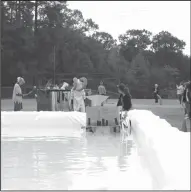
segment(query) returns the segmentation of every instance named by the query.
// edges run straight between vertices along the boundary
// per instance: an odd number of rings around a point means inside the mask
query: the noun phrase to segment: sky
[[[185,54],[190,55],[190,1],[68,1],[69,8],[73,9],[77,9],[81,11],[85,19],[90,18],[99,25],[99,31],[103,31],[108,33],[112,35],[116,40],[119,35],[124,33],[130,29],[145,29],[152,32],[154,35],[162,31],[167,31],[178,38],[186,42],[186,46],[184,52]]]

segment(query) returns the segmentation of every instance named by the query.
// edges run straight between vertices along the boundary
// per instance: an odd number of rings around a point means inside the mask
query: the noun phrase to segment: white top
[[[69,86],[69,84],[68,83],[64,82],[61,88],[63,90],[67,89],[65,88]]]
[[[181,84],[180,86],[177,86],[177,94],[183,94],[184,90],[184,88]]]
[[[22,103],[22,96],[17,96],[17,94],[22,94],[22,91],[20,86],[17,82],[14,86],[12,99],[13,99],[14,102]]]
[[[98,92],[100,95],[104,94],[102,95],[106,95],[106,91],[105,86],[101,85],[100,84],[98,88]]]
[[[74,82],[74,86],[73,90],[75,90],[80,91],[78,90],[82,89],[83,85],[81,81],[78,79]]]
[[[84,89],[80,91],[74,90],[72,88],[71,93],[71,98],[78,100],[84,99],[83,100],[86,98],[86,94],[84,90]]]

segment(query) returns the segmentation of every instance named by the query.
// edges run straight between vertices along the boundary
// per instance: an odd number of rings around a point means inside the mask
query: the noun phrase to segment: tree
[[[92,37],[93,38],[97,41],[101,43],[103,45],[104,49],[109,50],[115,46],[116,46],[116,40],[114,40],[112,36],[109,34],[105,32],[97,32],[93,34]]]
[[[56,75],[58,72],[60,78],[65,78],[65,73],[72,74],[84,73],[89,74],[101,74],[97,80],[100,80],[103,76],[117,80],[108,82],[107,89],[116,90],[116,84],[122,82],[129,85],[133,97],[152,97],[152,92],[153,84],[158,83],[162,89],[169,89],[169,82],[171,85],[190,78],[190,57],[183,54],[182,50],[184,49],[185,43],[172,35],[168,32],[162,32],[156,35],[151,39],[152,33],[146,30],[140,30],[132,29],[119,36],[119,45],[112,35],[106,32],[99,31],[99,26],[91,19],[84,19],[82,11],[69,9],[65,1],[1,1],[1,11],[2,24],[1,26],[2,44],[2,85],[10,86],[14,83],[17,76],[24,76],[26,80],[27,84],[34,85],[44,79],[53,77],[53,52],[56,59],[55,65]],[[97,87],[96,77],[90,75],[92,82],[90,83],[92,87]],[[55,46],[55,53],[53,51]]]
[[[134,30],[129,30],[124,34],[119,36],[119,41],[121,46],[121,50],[120,53],[125,57],[127,61],[131,62],[136,55],[141,52],[148,49],[151,44],[151,37],[152,33],[144,29],[142,30],[136,30],[132,29]]]
[[[130,67],[127,74],[128,83],[133,93],[138,97],[146,97],[149,91],[150,81],[150,75],[149,64],[148,62],[140,52],[131,63]]]
[[[178,53],[179,52],[183,52],[181,51],[185,48],[185,44],[186,45],[184,41],[180,40],[176,37],[175,37],[170,33],[166,31],[163,31],[153,37],[152,42],[152,49],[156,52],[161,50],[165,50],[167,52],[174,52]]]
[[[88,36],[92,36],[99,28],[99,26],[91,19],[87,19],[85,22],[84,30]]]

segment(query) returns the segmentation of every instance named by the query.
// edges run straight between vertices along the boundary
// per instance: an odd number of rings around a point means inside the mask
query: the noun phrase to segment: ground
[[[153,99],[133,99],[132,102],[133,104],[133,108],[139,109],[143,109],[150,110],[155,114],[168,121],[171,125],[175,127],[180,128],[182,127],[182,125],[184,114],[183,108],[181,106],[178,102],[177,100],[173,100],[167,99],[163,100],[163,105],[155,104]],[[34,99],[24,99],[23,104],[24,111],[36,111],[36,100]],[[9,99],[5,99],[1,100],[1,111],[12,111],[13,109],[13,104],[11,100]],[[110,103],[115,103],[118,101],[114,100],[109,100]]]

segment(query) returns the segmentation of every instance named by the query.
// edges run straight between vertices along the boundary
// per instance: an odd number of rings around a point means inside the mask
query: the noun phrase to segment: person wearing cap
[[[122,108],[122,112],[123,111],[125,112],[123,118],[124,120],[127,116],[127,113],[132,107],[131,97],[128,87],[126,86],[122,83],[117,86],[118,87],[118,91],[120,95],[118,102],[119,106],[118,104],[119,107],[121,104]]]
[[[18,76],[17,81],[14,86],[12,100],[13,98],[14,106],[14,111],[19,111],[23,109],[22,102],[22,97],[26,95],[22,94],[22,90],[21,87],[25,82],[23,78],[19,77]]]

